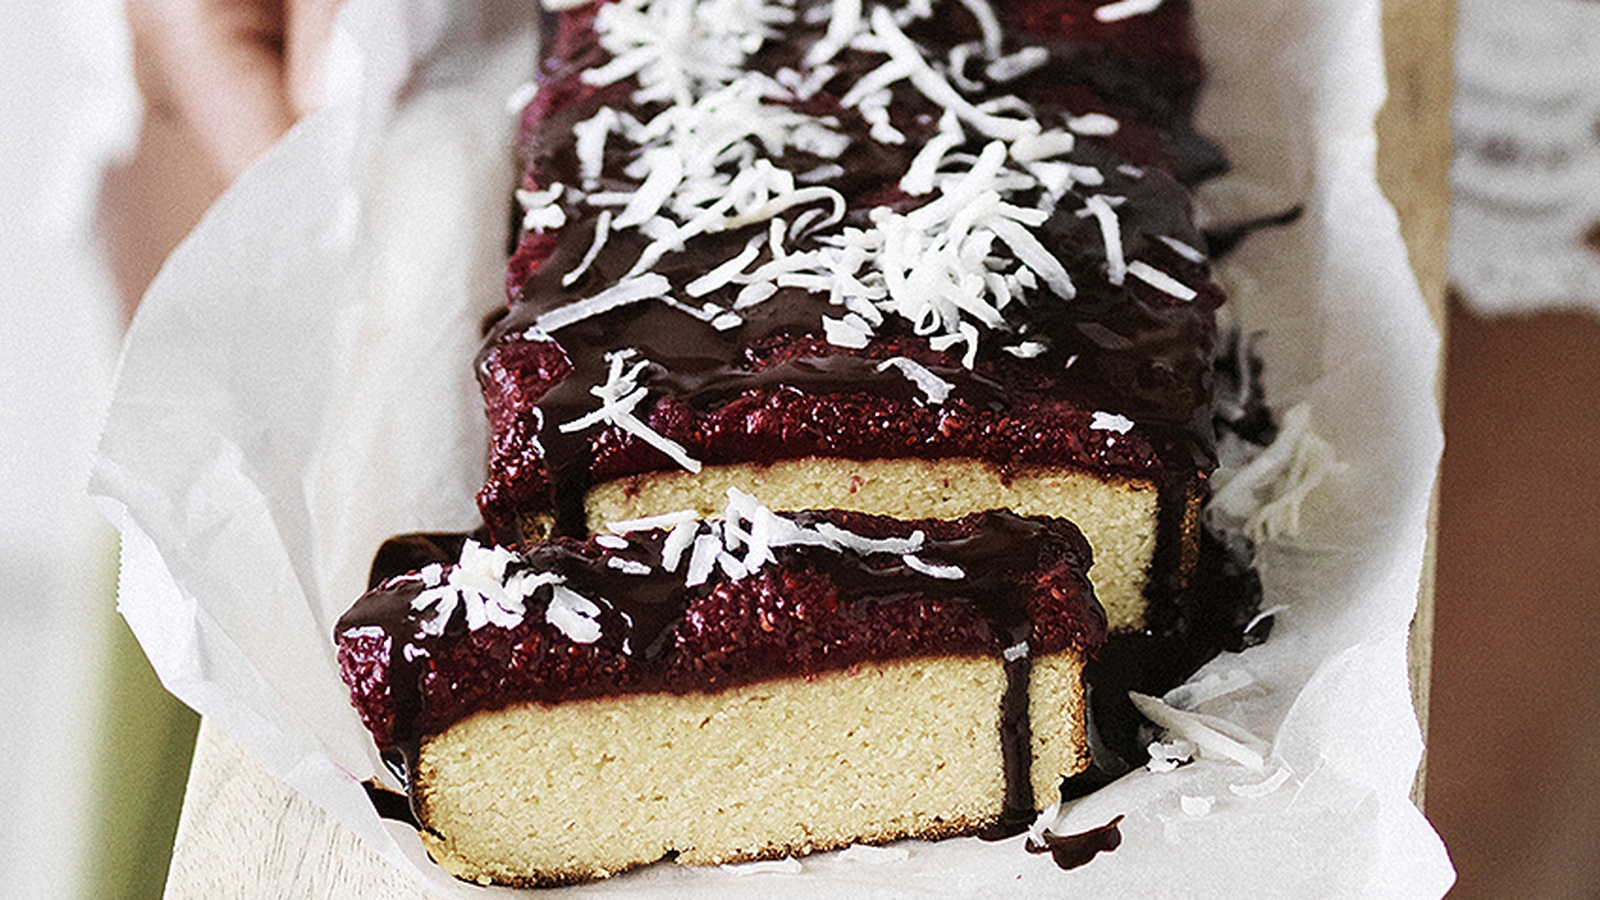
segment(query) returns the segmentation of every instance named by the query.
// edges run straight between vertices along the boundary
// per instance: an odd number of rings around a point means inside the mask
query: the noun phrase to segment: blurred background
[[[114,608],[117,561],[115,534],[85,498],[87,471],[128,315],[160,263],[237,172],[314,98],[314,60],[332,0],[131,0],[142,44],[137,55],[119,0],[2,1],[9,27],[0,31],[0,232],[0,292],[0,416],[0,610],[0,743],[13,789],[0,828],[0,898],[152,898],[162,891],[198,721],[163,691]],[[1441,473],[1425,809],[1448,845],[1460,877],[1452,898],[1600,898],[1600,537],[1600,3],[1593,0],[1459,0],[1455,30],[1446,14],[1414,38],[1456,61],[1445,408],[1446,449]],[[184,7],[215,11],[239,53],[214,63],[253,79],[248,97],[272,108],[226,141],[196,134],[189,120],[195,101],[172,91],[162,60],[192,59]]]

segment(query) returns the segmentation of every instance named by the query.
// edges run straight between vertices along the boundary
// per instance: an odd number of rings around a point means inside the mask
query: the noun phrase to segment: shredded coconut
[[[1127,272],[1148,284],[1180,300],[1190,301],[1199,295],[1196,291],[1169,275],[1144,262],[1138,260],[1127,263]]]
[[[608,522],[607,529],[616,534],[625,534],[631,532],[673,528],[681,524],[698,520],[698,515],[694,510],[686,509],[654,516]]]
[[[1091,430],[1102,430],[1111,431],[1120,434],[1125,434],[1134,427],[1134,423],[1129,419],[1119,414],[1102,411],[1095,411],[1092,415],[1091,421],[1089,426]]]
[[[1097,7],[1094,14],[1097,21],[1106,23],[1119,21],[1136,16],[1151,13],[1160,7],[1162,0],[1117,0],[1117,1]]]
[[[602,609],[589,599],[562,584],[558,583],[552,586],[551,598],[546,610],[546,621],[559,630],[573,642],[581,644],[592,644],[601,637],[601,628],[597,621]]]
[[[1190,245],[1170,236],[1157,236],[1160,241],[1184,259],[1193,263],[1200,264],[1206,262],[1206,257],[1204,253]]]
[[[902,556],[903,561],[908,568],[930,577],[948,580],[959,580],[966,577],[966,573],[961,567],[954,565],[942,565],[929,563],[912,554],[907,554]]]
[[[1194,758],[1195,746],[1187,740],[1178,739],[1170,742],[1155,741],[1148,745],[1147,750],[1149,760],[1146,765],[1147,770],[1153,773],[1161,774],[1173,771],[1181,765],[1189,762]]]
[[[906,357],[892,357],[879,364],[877,371],[881,372],[889,368],[896,368],[922,392],[930,404],[941,405],[954,389],[954,385],[938,376],[922,365]]]
[[[1157,698],[1135,692],[1129,692],[1129,696],[1140,713],[1172,734],[1192,742],[1201,753],[1231,760],[1258,772],[1264,767],[1267,745],[1238,726],[1217,717],[1175,709]]]
[[[642,562],[619,557],[608,557],[607,566],[628,575],[643,576],[651,574],[652,570],[650,566]]]
[[[1084,210],[1079,212],[1080,216],[1091,215],[1096,219],[1100,227],[1106,251],[1107,267],[1107,278],[1114,286],[1122,286],[1127,270],[1121,236],[1120,223],[1114,208],[1115,202],[1120,202],[1123,198],[1113,198],[1100,194],[1095,194],[1087,198]]]
[[[1293,536],[1299,531],[1300,508],[1307,496],[1331,474],[1343,470],[1331,446],[1312,430],[1310,406],[1301,402],[1285,412],[1277,439],[1246,464],[1231,471],[1219,470],[1214,481],[1216,485],[1206,513],[1214,523],[1236,526],[1257,543]]]
[[[688,471],[698,474],[703,464],[689,456],[683,446],[652,429],[634,414],[633,410],[647,396],[648,390],[638,386],[636,380],[650,362],[642,359],[627,368],[628,361],[638,354],[630,348],[622,351],[613,351],[605,354],[610,366],[607,381],[590,389],[590,393],[601,400],[601,406],[589,414],[558,426],[563,433],[580,431],[604,422],[634,435],[666,455]]]

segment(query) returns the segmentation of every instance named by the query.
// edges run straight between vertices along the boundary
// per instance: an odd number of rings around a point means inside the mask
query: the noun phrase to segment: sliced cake
[[[691,513],[627,524],[582,542],[556,538],[520,553],[466,541],[458,559],[389,579],[361,599],[338,623],[339,660],[356,705],[382,749],[403,758],[424,840],[441,864],[462,878],[515,885],[548,885],[590,880],[669,857],[688,864],[762,859],[907,837],[934,838],[1024,827],[1056,796],[1060,781],[1088,766],[1081,671],[1106,634],[1104,617],[1085,578],[1088,546],[1068,522],[991,511],[954,521],[907,522],[838,511],[778,515],[735,492],[722,519],[702,522]]]

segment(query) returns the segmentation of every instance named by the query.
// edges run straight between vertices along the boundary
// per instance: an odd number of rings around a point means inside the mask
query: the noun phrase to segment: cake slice
[[[466,541],[458,559],[387,580],[360,600],[338,624],[339,660],[355,704],[385,754],[402,757],[423,838],[440,864],[464,879],[527,886],[593,880],[665,858],[700,864],[773,858],[860,843],[1019,830],[1056,797],[1060,781],[1088,766],[1081,668],[1106,635],[1105,618],[1085,577],[1089,548],[1067,522],[992,511],[951,521],[906,522],[839,511],[779,515],[734,492],[725,518],[706,522],[690,513],[620,526],[583,542],[559,538],[519,553]]]
[[[1201,75],[1184,1],[1172,0],[1131,16],[1082,0],[888,5],[812,0],[621,0],[571,7],[551,20],[539,92],[523,118],[520,238],[507,275],[511,303],[488,337],[478,364],[494,441],[479,505],[497,540],[528,544],[551,534],[582,537],[606,522],[688,508],[710,515],[731,486],[782,509],[836,507],[907,519],[950,518],[997,507],[1075,520],[1094,547],[1096,589],[1116,631],[1140,628],[1149,602],[1182,588],[1197,558],[1198,513],[1215,460],[1209,405],[1215,310],[1223,298],[1211,278],[1184,184],[1214,165],[1187,123]]]

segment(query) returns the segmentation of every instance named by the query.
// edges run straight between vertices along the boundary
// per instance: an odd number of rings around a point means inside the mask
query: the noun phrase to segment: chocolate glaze
[[[1045,830],[1038,842],[1030,838],[1025,847],[1031,853],[1050,853],[1058,867],[1064,870],[1074,869],[1090,862],[1099,853],[1112,851],[1120,846],[1122,837],[1118,826],[1124,817],[1120,814],[1105,825],[1078,834],[1060,835]]]
[[[551,703],[636,692],[706,692],[777,677],[805,677],[866,662],[934,655],[995,656],[1024,641],[1030,656],[1070,651],[1089,654],[1105,640],[1105,618],[1083,575],[1090,555],[1081,534],[1068,523],[996,511],[950,521],[905,522],[843,511],[792,514],[803,525],[826,521],[868,538],[901,537],[921,529],[928,537],[917,557],[931,564],[961,566],[964,579],[929,577],[890,554],[861,555],[811,546],[774,547],[776,561],[737,581],[720,575],[697,587],[685,587],[683,574],[661,568],[661,532],[631,534],[624,549],[559,538],[526,550],[514,569],[559,573],[569,588],[601,605],[599,640],[578,644],[544,619],[551,588],[536,589],[518,626],[469,629],[459,608],[439,635],[423,634],[412,602],[424,589],[417,577],[392,578],[364,596],[337,624],[338,658],[354,702],[381,749],[402,751],[405,775],[420,740],[475,712],[523,702]],[[1007,665],[1008,685],[1001,724],[1007,779],[1006,822],[1033,817],[1027,693],[1027,656]],[[650,574],[627,574],[614,567],[615,558],[650,566]],[[449,541],[401,539],[406,546],[448,545]]]
[[[1186,124],[1202,74],[1190,35],[1187,3],[1169,2],[1154,14],[1110,24],[1093,20],[1094,3],[1025,1],[996,4],[1008,30],[1006,50],[1030,42],[1050,52],[1047,65],[996,89],[1027,101],[1047,126],[1092,111],[1114,115],[1123,124],[1112,137],[1082,137],[1071,161],[1103,172],[1104,185],[1076,188],[1034,233],[1071,273],[1079,296],[1064,302],[1042,287],[1006,308],[1007,330],[985,333],[970,371],[955,351],[937,352],[904,324],[890,320],[867,347],[849,351],[822,340],[821,317],[842,312],[823,297],[792,288],[743,312],[743,324],[725,332],[660,302],[643,302],[557,330],[553,342],[526,335],[539,314],[595,294],[627,272],[646,242],[635,230],[616,232],[575,284],[560,283],[588,251],[597,213],[587,205],[562,201],[567,223],[557,231],[525,234],[508,269],[510,308],[488,338],[478,366],[493,434],[490,475],[479,497],[486,521],[500,540],[518,540],[517,519],[529,513],[553,513],[558,534],[584,535],[583,494],[599,480],[677,468],[669,458],[637,438],[610,426],[563,434],[559,427],[596,407],[590,388],[606,379],[605,351],[631,347],[653,363],[639,383],[650,391],[639,417],[701,462],[767,462],[795,457],[979,459],[1008,472],[1029,466],[1065,466],[1101,475],[1153,480],[1169,499],[1187,497],[1215,464],[1208,406],[1214,308],[1223,300],[1205,265],[1185,258],[1158,237],[1202,248],[1183,182],[1216,171],[1215,153]],[[578,73],[609,58],[594,36],[592,5],[550,19],[541,91],[522,120],[523,187],[579,182],[573,125],[605,106],[629,109],[632,82],[596,88],[583,83]],[[874,206],[905,212],[925,201],[899,192],[898,177],[935,128],[941,110],[904,83],[894,87],[890,115],[908,140],[899,146],[872,141],[858,112],[840,108],[835,98],[885,57],[851,49],[834,60],[840,70],[805,107],[836,115],[852,143],[840,161],[846,174],[828,182],[848,200],[843,226],[864,226]],[[1092,192],[1128,198],[1118,209],[1126,257],[1147,261],[1201,292],[1194,301],[1181,301],[1132,277],[1119,287],[1107,281],[1105,247],[1096,220],[1077,215]],[[737,253],[765,225],[697,238],[653,267],[677,289]],[[963,5],[950,0],[909,31],[935,55],[979,35]],[[750,67],[769,73],[799,62],[823,27],[798,24],[755,54]],[[897,370],[876,368],[888,356],[912,357],[955,386],[943,405],[928,404]],[[630,190],[638,184],[616,178],[631,148],[616,137],[609,141],[602,190]],[[1158,538],[1164,558],[1177,558],[1183,503],[1168,503]],[[1126,436],[1087,428],[1094,411],[1118,412],[1137,423]],[[830,160],[794,150],[771,160],[778,167],[803,174]],[[1020,361],[1002,349],[1023,339],[1046,345],[1040,357]],[[700,299],[731,306],[732,288]],[[960,150],[977,153],[980,138]]]

